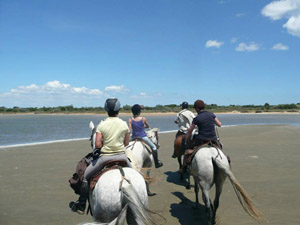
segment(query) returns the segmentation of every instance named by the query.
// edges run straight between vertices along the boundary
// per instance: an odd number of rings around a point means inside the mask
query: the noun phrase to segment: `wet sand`
[[[5,149],[0,149],[0,224],[6,225],[67,224],[78,224],[82,222],[92,222],[91,215],[81,216],[70,211],[68,207],[68,202],[78,198],[69,187],[68,180],[74,171],[77,161],[90,151],[90,146],[88,140],[80,141],[65,142]],[[264,214],[265,224],[280,225],[295,225],[300,223],[299,207],[300,203],[300,171],[299,167],[300,155],[300,127],[280,125],[270,125],[266,126],[251,126],[223,127],[218,130],[224,146],[224,152],[230,156],[232,161],[232,171],[260,210]],[[185,183],[179,180],[177,160],[170,157],[173,150],[174,133],[164,133],[160,135],[160,144],[159,155],[165,166],[152,172],[157,181],[151,185],[151,190],[158,195],[149,198],[149,208],[165,217],[167,224],[181,224],[188,225],[201,224],[205,225],[205,211],[202,201],[199,209],[192,209],[195,200],[194,191],[185,189]],[[221,225],[245,225],[257,223],[244,212],[237,199],[228,179],[224,186],[216,221]],[[211,197],[214,197],[214,187],[211,192]]]

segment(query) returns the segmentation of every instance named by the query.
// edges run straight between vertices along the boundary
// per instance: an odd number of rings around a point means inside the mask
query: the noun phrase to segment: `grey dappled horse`
[[[228,177],[234,189],[239,201],[246,212],[252,217],[258,221],[261,221],[261,217],[259,213],[248,196],[247,194],[233,174],[226,156],[220,149],[213,147],[203,147],[196,153],[189,167],[191,174],[193,177],[195,185],[194,187],[196,200],[196,207],[200,206],[198,197],[199,187],[202,191],[202,198],[206,208],[207,216],[209,225],[215,224],[216,214],[219,204],[219,199],[222,192],[222,188],[225,180]],[[209,195],[210,188],[215,185],[216,192],[214,202],[212,205]]]
[[[142,175],[134,169],[126,167],[121,169],[111,169],[106,172],[100,177],[93,190],[90,191],[89,199],[90,201],[93,217],[96,222],[114,224],[120,224],[124,223],[124,214],[126,214],[127,224],[136,224],[140,225],[145,224],[155,224],[151,218],[148,208],[148,196],[145,181]],[[94,131],[94,126],[92,122],[90,122],[90,128]],[[94,133],[91,137],[91,142],[94,143]],[[124,209],[124,207],[128,207],[128,209]],[[122,170],[124,174],[120,171]]]

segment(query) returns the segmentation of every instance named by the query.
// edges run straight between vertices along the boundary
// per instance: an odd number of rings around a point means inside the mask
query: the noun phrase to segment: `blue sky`
[[[184,100],[192,104],[196,99],[202,99],[208,104],[228,105],[263,104],[267,102],[271,104],[300,103],[300,0],[281,0],[277,1],[259,0],[143,0],[25,0],[0,0],[0,106],[38,107],[49,106],[73,105],[77,107],[86,106],[103,106],[106,97],[118,97],[123,105],[127,104],[132,105],[137,103],[149,106],[160,104],[179,104]]]

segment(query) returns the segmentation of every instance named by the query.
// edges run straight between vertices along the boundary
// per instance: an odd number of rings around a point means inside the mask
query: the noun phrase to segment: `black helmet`
[[[131,110],[134,115],[139,115],[141,111],[142,107],[140,105],[136,104],[132,106]]]
[[[108,98],[105,103],[105,109],[107,112],[112,111],[116,112],[120,110],[121,106],[120,101],[116,98]]]
[[[184,103],[183,101],[181,105],[182,109],[187,109],[188,107],[188,102],[184,101]]]

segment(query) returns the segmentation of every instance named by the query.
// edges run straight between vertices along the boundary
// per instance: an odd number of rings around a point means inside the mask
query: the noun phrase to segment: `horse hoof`
[[[148,192],[148,194],[147,192],[148,196],[155,196],[156,194],[157,193]]]

